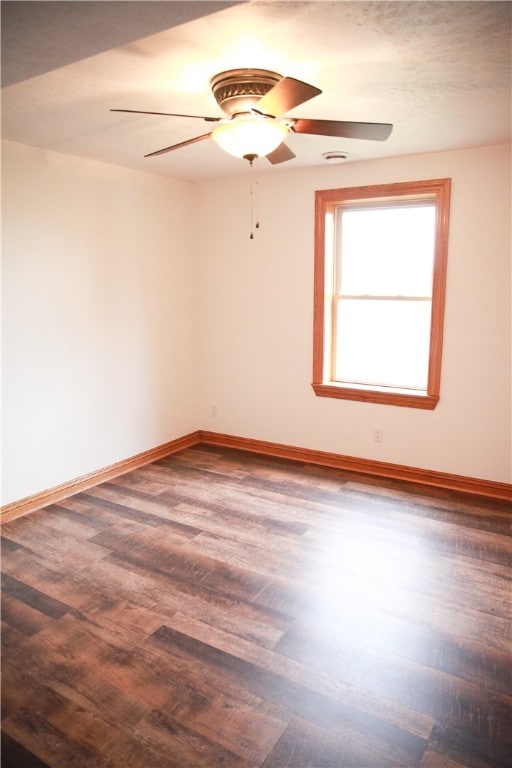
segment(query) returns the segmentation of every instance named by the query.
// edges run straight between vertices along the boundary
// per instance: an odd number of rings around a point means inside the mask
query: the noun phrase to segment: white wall
[[[243,178],[194,185],[6,142],[3,146],[3,422],[2,503],[20,499],[101,468],[199,428],[285,444],[505,482],[511,482],[510,151],[503,146],[299,170],[288,168],[259,175],[260,230],[249,240],[249,179]],[[311,388],[313,261],[313,205],[315,189],[442,177],[453,177],[444,350],[440,404],[430,411],[317,398]],[[384,443],[373,442],[373,428],[384,428]],[[210,405],[217,405],[217,417],[210,417]]]
[[[510,147],[492,147],[298,170],[280,170],[260,175],[259,200],[261,226],[252,242],[249,238],[249,183],[248,178],[200,184],[194,194],[202,227],[196,231],[194,247],[199,255],[202,275],[201,422],[203,428],[241,436],[491,480],[511,482],[511,458]],[[440,402],[434,411],[317,398],[310,385],[312,374],[313,213],[315,189],[415,180],[452,177],[452,194],[444,346]],[[384,441],[380,444],[373,441],[373,428],[384,428]],[[217,417],[210,417],[210,405],[217,406]]]
[[[2,246],[3,294],[2,349],[3,367],[2,502],[17,500],[104,467],[198,428],[195,374],[194,280],[189,238],[191,187],[185,183],[15,144],[3,142],[3,219]]]

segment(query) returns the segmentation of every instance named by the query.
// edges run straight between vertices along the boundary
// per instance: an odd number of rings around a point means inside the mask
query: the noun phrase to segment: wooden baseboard
[[[127,459],[118,462],[47,490],[8,504],[2,507],[0,513],[0,522],[5,523],[68,497],[134,469],[197,444],[200,440],[200,432],[194,432],[138,454]]]
[[[0,522],[4,523],[54,503],[141,466],[201,443],[222,447],[234,448],[264,455],[278,457],[352,472],[379,478],[402,481],[421,486],[453,491],[500,501],[512,501],[512,484],[480,479],[348,456],[253,439],[206,431],[196,431],[106,467],[50,489],[3,506],[0,512]]]
[[[200,431],[200,441],[206,444],[239,449],[266,455],[290,459],[306,463],[319,465],[387,479],[404,481],[418,485],[464,493],[496,500],[512,502],[512,484],[469,477],[378,461],[359,458],[304,448],[205,431]]]

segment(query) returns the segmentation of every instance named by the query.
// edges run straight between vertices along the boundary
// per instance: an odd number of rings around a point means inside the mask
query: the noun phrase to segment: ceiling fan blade
[[[150,157],[155,156],[196,143],[210,137],[212,133],[207,133],[194,138],[176,144],[153,152],[148,154],[144,155],[144,157]]]
[[[110,111],[115,112],[129,113],[151,115],[169,116],[202,119],[206,121],[218,121],[222,119],[221,117],[212,117],[180,114],[148,111],[137,110],[127,109],[110,109]]]
[[[270,153],[266,156],[270,163],[275,164],[281,163],[292,159],[296,157],[292,150],[283,142],[274,151]]]
[[[281,115],[291,109],[322,93],[320,89],[299,80],[290,77],[286,77],[281,80],[273,87],[259,100],[255,106],[257,112],[274,117]]]
[[[382,141],[386,140],[389,136],[393,128],[393,124],[334,121],[330,120],[300,119],[294,120],[292,129],[298,133],[339,137],[341,138],[362,139]]]

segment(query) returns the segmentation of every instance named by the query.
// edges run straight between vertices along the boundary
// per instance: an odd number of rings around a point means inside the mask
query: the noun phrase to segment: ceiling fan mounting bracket
[[[240,68],[222,72],[214,76],[210,82],[215,99],[224,113],[231,118],[237,114],[250,112],[253,106],[283,78],[280,74],[268,70],[258,69],[244,69]]]

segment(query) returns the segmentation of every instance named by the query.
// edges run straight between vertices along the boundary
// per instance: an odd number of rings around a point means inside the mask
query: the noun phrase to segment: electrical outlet
[[[384,436],[384,432],[383,428],[375,428],[374,431],[374,441],[379,443],[383,442]]]
[[[214,404],[213,403],[210,407],[210,409],[209,414],[210,412],[210,417],[217,417],[217,406]]]

